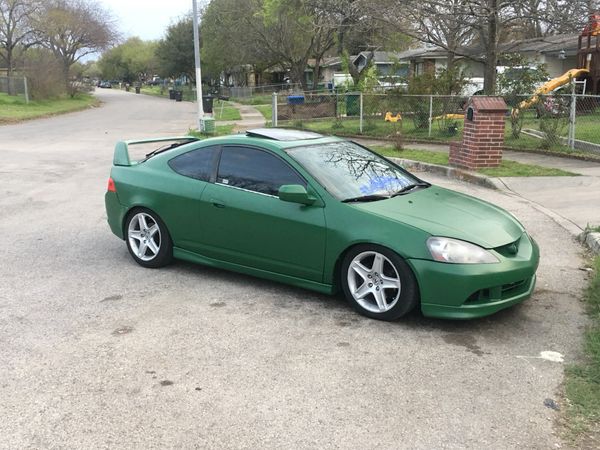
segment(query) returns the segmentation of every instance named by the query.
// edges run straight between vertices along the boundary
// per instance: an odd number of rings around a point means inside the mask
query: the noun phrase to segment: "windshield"
[[[340,200],[367,198],[375,199],[382,198],[388,198],[400,192],[413,185],[421,185],[422,181],[368,150],[352,142],[341,141],[332,143],[306,146],[288,149],[287,153],[299,163],[332,195]]]

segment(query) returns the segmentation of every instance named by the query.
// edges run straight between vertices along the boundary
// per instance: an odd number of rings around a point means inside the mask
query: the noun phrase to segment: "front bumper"
[[[535,287],[536,278],[535,274],[539,261],[539,248],[535,242],[524,233],[519,242],[518,254],[512,255],[494,252],[501,262],[494,264],[449,264],[426,260],[409,260],[418,281],[421,295],[421,308],[424,316],[452,319],[471,319],[489,315],[523,301],[530,297]]]

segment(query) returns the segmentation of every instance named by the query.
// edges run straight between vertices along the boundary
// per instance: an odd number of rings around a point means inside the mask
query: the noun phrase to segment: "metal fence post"
[[[278,120],[277,116],[278,116],[277,106],[278,100],[278,96],[277,92],[273,92],[272,97],[272,127],[277,127],[278,125]]]
[[[433,95],[430,95],[429,102],[429,108],[428,127],[428,137],[431,137],[432,131],[433,110]]]
[[[24,93],[26,104],[30,103],[29,102],[29,98],[28,87],[27,78],[25,77],[23,77],[24,89]]]
[[[575,149],[575,134],[576,112],[576,103],[577,99],[576,90],[576,82],[574,78],[571,83],[572,84],[571,101],[570,109],[569,126],[568,141],[568,145],[571,149]]]
[[[359,111],[359,133],[362,134],[363,132],[363,94],[364,93],[360,92],[359,103],[360,106]]]

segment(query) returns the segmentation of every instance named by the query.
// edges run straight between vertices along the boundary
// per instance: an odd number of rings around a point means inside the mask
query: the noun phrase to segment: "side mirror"
[[[313,196],[309,195],[305,187],[301,185],[282,185],[278,191],[278,195],[279,199],[283,201],[302,204],[307,205],[311,205],[317,200]]]

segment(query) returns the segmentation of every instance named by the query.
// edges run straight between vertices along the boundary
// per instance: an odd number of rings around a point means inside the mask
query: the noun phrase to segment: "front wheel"
[[[153,212],[146,209],[138,209],[129,214],[126,224],[126,240],[128,249],[134,260],[139,264],[145,267],[152,268],[162,267],[170,263],[172,259],[172,242],[166,227],[160,218]]]
[[[394,320],[406,314],[416,306],[419,297],[417,283],[412,271],[406,262],[398,255],[385,247],[374,245],[361,245],[354,248],[346,254],[342,264],[342,285],[346,298],[359,313],[369,317],[381,320]]]

